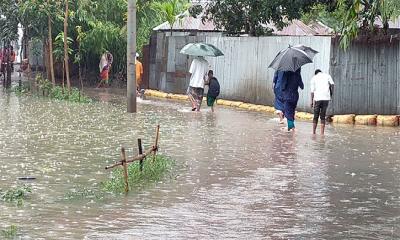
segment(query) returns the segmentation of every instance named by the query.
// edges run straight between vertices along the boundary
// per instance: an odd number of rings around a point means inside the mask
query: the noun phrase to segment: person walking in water
[[[111,53],[107,51],[101,57],[99,65],[100,75],[100,82],[97,87],[97,88],[104,87],[108,87],[109,85],[109,72],[113,61],[113,57]]]
[[[295,131],[295,126],[294,122],[295,120],[295,113],[299,97],[298,88],[304,89],[304,86],[301,75],[301,69],[299,69],[295,72],[285,72],[283,78],[282,84],[282,89],[284,104],[284,115],[287,119],[287,127],[288,131]]]
[[[324,135],[325,130],[326,116],[327,109],[330,101],[333,94],[334,88],[334,83],[332,78],[329,74],[323,73],[318,68],[315,72],[315,74],[311,80],[311,106],[314,110],[313,127],[313,134],[316,134],[316,131],[318,123],[318,118],[322,119],[321,120],[321,135]]]
[[[140,62],[138,58],[139,58],[139,54],[137,53],[136,52],[135,64],[136,84],[137,93],[140,93],[141,86],[143,79],[143,66],[141,62]]]
[[[273,83],[273,88],[275,97],[274,104],[274,108],[276,109],[276,113],[279,117],[279,121],[281,125],[282,124],[284,123],[284,113],[283,115],[284,107],[284,103],[282,91],[282,83],[284,72],[282,71],[276,71],[274,76]]]
[[[209,70],[208,75],[208,79],[206,83],[209,87],[209,89],[207,95],[207,104],[210,108],[211,107],[212,112],[214,112],[214,104],[216,100],[220,93],[220,85],[217,79],[217,78],[214,77],[214,73],[213,70]]]
[[[209,67],[209,63],[208,62],[203,56],[199,56],[199,57],[194,58],[192,62],[189,71],[190,75],[191,73],[190,80],[188,91],[189,100],[190,100],[192,107],[192,111],[200,111],[201,104],[203,99],[205,80],[206,82]]]

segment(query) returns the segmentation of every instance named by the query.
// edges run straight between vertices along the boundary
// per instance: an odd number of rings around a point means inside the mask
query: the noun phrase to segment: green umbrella
[[[222,56],[224,55],[221,50],[220,50],[213,45],[212,44],[202,43],[189,43],[181,49],[180,53],[193,56],[206,56],[215,57]]]

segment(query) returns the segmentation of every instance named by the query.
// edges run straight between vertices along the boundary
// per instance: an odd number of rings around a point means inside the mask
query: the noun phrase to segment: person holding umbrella
[[[207,80],[208,76],[209,65],[208,61],[203,57],[206,56],[214,57],[223,56],[223,52],[211,44],[203,43],[189,43],[181,49],[180,53],[189,55],[196,56],[193,60],[189,69],[190,77],[189,87],[187,92],[192,105],[192,111],[200,111],[200,109],[203,98],[205,81]]]
[[[282,98],[284,102],[284,115],[287,119],[288,126],[288,131],[293,131],[295,128],[294,119],[295,121],[295,112],[297,104],[299,97],[298,89],[304,89],[304,84],[302,80],[301,73],[301,67],[306,64],[311,63],[313,58],[319,52],[311,48],[303,45],[298,45],[293,47],[291,46],[279,52],[275,58],[268,67],[274,68],[277,71],[283,71],[282,86],[281,85],[282,92]]]
[[[295,122],[295,113],[297,105],[299,98],[299,94],[298,89],[304,89],[304,84],[302,80],[300,67],[296,72],[285,72],[284,75],[282,84],[283,84],[282,88],[282,92],[284,103],[284,115],[287,119],[287,127],[288,131],[294,131],[295,127],[294,120]]]
[[[205,81],[206,81],[209,68],[209,64],[207,60],[203,57],[201,56],[197,56],[199,57],[194,58],[192,62],[189,70],[190,76],[190,81],[188,91],[189,100],[191,101],[192,107],[192,111],[200,111],[201,104],[203,99]]]

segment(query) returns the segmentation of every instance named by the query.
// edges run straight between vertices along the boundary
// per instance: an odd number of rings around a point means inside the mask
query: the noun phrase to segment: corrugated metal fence
[[[359,42],[354,44],[346,51],[341,50],[337,41],[332,41],[331,73],[335,81],[335,94],[332,108],[334,113],[342,114],[346,113],[367,114],[400,114],[400,80],[399,43],[397,40],[392,42],[368,43]]]
[[[207,58],[221,85],[221,98],[263,104],[272,105],[274,97],[272,86],[272,81],[274,70],[268,68],[269,63],[273,60],[277,53],[289,45],[303,44],[311,47],[319,51],[312,64],[308,64],[302,68],[302,76],[306,87],[300,94],[298,110],[310,111],[310,97],[309,82],[314,73],[315,69],[320,69],[324,72],[330,72],[335,82],[336,87],[334,100],[328,112],[336,114],[350,113],[365,114],[400,114],[400,82],[397,77],[400,71],[399,62],[399,44],[363,44],[355,45],[346,52],[340,50],[338,44],[329,37],[320,36],[302,37],[277,36],[271,37],[240,37],[166,36],[162,33],[158,33],[153,39],[152,51],[157,53],[151,53],[150,80],[150,88],[175,93],[185,93],[189,82],[188,71],[192,58],[179,53],[180,49],[189,42],[205,42],[213,44],[222,50],[225,56],[216,58]]]

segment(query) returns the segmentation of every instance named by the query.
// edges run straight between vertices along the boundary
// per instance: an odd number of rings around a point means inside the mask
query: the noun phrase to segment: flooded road
[[[400,128],[355,127],[351,126],[329,126],[325,138],[311,136],[311,123],[298,122],[296,135],[282,132],[274,116],[219,107],[214,115],[207,109],[200,114],[187,111],[189,107],[183,103],[153,99],[138,103],[138,114],[127,114],[124,97],[99,90],[89,90],[99,101],[88,104],[69,103],[28,96],[19,97],[0,91],[0,188],[4,189],[23,184],[17,177],[33,176],[38,179],[25,183],[33,188],[31,196],[21,207],[0,201],[0,230],[12,224],[18,226],[20,239],[400,239]],[[110,175],[103,167],[119,159],[119,148],[124,145],[132,157],[137,138],[142,137],[145,146],[152,144],[156,124],[161,124],[161,152],[176,160],[176,177],[131,193],[127,197],[118,196],[101,199],[65,200],[65,194],[82,186],[95,187]]]

